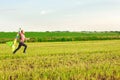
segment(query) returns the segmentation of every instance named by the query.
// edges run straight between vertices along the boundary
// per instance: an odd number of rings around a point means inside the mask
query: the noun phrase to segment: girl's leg
[[[21,43],[19,43],[18,48],[12,53],[15,54],[21,47]]]
[[[24,46],[24,49],[23,53],[26,53],[27,45],[23,43],[22,42],[22,46]]]

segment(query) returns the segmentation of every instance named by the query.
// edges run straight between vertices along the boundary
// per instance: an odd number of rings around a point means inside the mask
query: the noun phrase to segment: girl
[[[22,47],[20,46],[24,46],[24,50],[23,53],[26,53],[27,45],[23,42],[26,42],[24,41],[28,39],[26,37],[25,39],[24,31],[22,29],[19,34],[20,36],[20,41],[18,47],[13,53],[14,54]]]

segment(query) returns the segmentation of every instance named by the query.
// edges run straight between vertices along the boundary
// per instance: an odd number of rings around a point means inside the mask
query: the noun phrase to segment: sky
[[[17,31],[20,27],[26,31],[120,31],[120,0],[0,0],[0,31]]]

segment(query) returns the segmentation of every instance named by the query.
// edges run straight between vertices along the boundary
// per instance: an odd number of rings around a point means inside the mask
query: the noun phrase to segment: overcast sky
[[[26,31],[120,31],[120,0],[0,0],[0,31],[16,31],[21,27]]]

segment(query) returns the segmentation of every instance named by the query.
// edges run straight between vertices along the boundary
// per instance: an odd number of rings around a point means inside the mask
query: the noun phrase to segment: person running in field
[[[24,41],[28,39],[26,38],[25,37],[24,33],[25,33],[22,29],[19,34],[20,38],[19,44],[17,48],[13,53],[14,54],[22,47],[20,46],[24,46],[24,50],[23,53],[26,53],[27,45],[23,42],[26,42]]]

